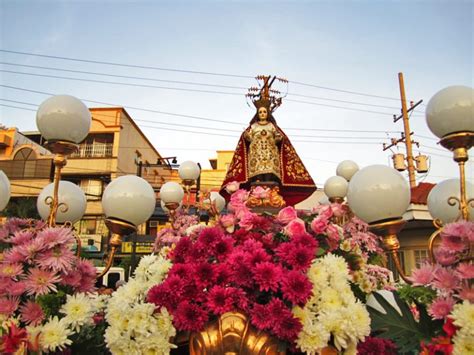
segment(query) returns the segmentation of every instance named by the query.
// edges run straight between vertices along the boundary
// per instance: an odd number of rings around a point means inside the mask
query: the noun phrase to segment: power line
[[[184,81],[168,80],[153,78],[134,76],[119,75],[115,74],[97,72],[74,70],[61,68],[19,64],[6,62],[0,62],[0,64],[21,67],[58,71],[82,74],[103,76],[121,78],[142,80],[149,81],[165,82],[169,83],[201,86],[226,88],[231,89],[237,89],[248,90],[244,87],[226,85]],[[398,109],[397,107],[359,102],[319,97],[288,92],[288,95],[328,101],[346,103],[356,105],[376,107],[391,109]]]
[[[5,70],[0,70],[2,72],[21,75],[25,75],[58,79],[70,80],[84,82],[88,82],[104,84],[119,85],[134,87],[138,87],[159,89],[179,91],[194,92],[204,93],[219,94],[237,96],[245,96],[240,93],[227,92],[208,90],[193,89],[185,88],[177,88],[160,86],[141,84],[109,81],[89,79],[69,77],[41,74],[21,72]],[[291,99],[286,99],[286,101],[300,103],[346,110],[377,114],[387,115],[392,116],[392,114],[384,112],[367,110],[360,109],[348,107],[325,104]]]
[[[217,76],[230,77],[237,78],[254,79],[254,76],[212,72],[202,71],[198,71],[179,69],[140,65],[121,63],[75,58],[42,54],[29,52],[16,51],[4,49],[0,49],[0,52],[39,57],[46,58],[63,60],[96,64],[133,68],[154,70],[184,73]],[[303,86],[351,94],[357,95],[398,101],[400,99],[385,96],[366,93],[362,92],[339,89],[325,86],[305,83],[297,81],[290,81],[290,83]]]
[[[118,85],[137,87],[150,88],[159,89],[180,91],[193,92],[206,93],[219,94],[239,96],[243,96],[243,94],[237,93],[219,91],[207,90],[194,89],[186,88],[177,88],[151,85],[131,83],[122,82],[118,82],[99,80],[79,78],[51,75],[31,73],[6,70],[0,70],[0,72],[15,74],[50,78],[70,80],[85,82],[89,82],[105,84]]]
[[[178,69],[149,66],[128,64],[111,62],[100,61],[84,59],[73,58],[69,57],[56,56],[41,54],[0,49],[0,52],[4,52],[32,56],[47,58],[66,60],[70,61],[109,65],[123,67],[136,68],[163,71],[176,72],[192,74],[219,76],[233,77],[240,78],[249,78],[253,79],[253,77],[251,76],[240,75],[223,73],[217,73],[201,71],[197,71]]]
[[[393,131],[371,130],[359,130],[337,129],[329,129],[307,128],[296,128],[282,127],[283,130],[299,130],[310,131],[333,132],[370,133],[400,133],[400,131]],[[155,113],[186,117],[201,120],[224,123],[227,123],[241,126],[241,124],[236,122],[219,120],[196,116],[184,115],[173,113],[147,109],[128,106],[124,106],[122,107],[133,109],[145,111]],[[5,87],[17,90],[32,92],[47,95],[53,96],[55,94],[32,90],[8,86],[9,85],[1,85],[0,83],[0,87]],[[0,100],[12,102],[19,103],[32,106],[38,106],[40,105],[20,101],[5,99],[0,99]],[[80,99],[87,102],[98,103],[111,106],[121,106],[103,102],[95,101],[85,99]],[[94,113],[95,116],[100,116],[100,114]],[[154,121],[153,121],[155,123],[159,123]]]
[[[245,87],[234,86],[218,84],[213,84],[197,82],[181,81],[160,79],[135,76],[130,76],[105,73],[85,71],[66,69],[62,68],[28,65],[5,62],[0,62],[0,64],[6,65],[23,67],[49,70],[66,72],[82,74],[97,75],[102,76],[122,78],[131,79],[135,79],[148,81],[165,82],[169,83],[191,85],[212,87],[216,87],[232,89],[240,89],[247,90],[247,88]]]

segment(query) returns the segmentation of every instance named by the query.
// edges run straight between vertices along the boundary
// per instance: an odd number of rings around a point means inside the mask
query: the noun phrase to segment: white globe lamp
[[[347,193],[348,187],[348,181],[344,177],[338,176],[333,176],[326,181],[324,185],[324,192],[328,197],[329,201],[338,203],[342,203]]]
[[[347,199],[350,209],[361,219],[369,224],[389,220],[400,219],[407,209],[410,202],[410,189],[408,184],[404,177],[396,170],[387,166],[381,165],[372,165],[359,170],[352,178],[348,186]]]
[[[37,112],[36,119],[37,126],[43,137],[48,141],[52,142],[61,141],[78,144],[85,139],[89,132],[91,124],[91,115],[89,110],[82,101],[72,96],[66,95],[59,95],[48,98],[40,105]]]
[[[105,215],[107,219],[114,219],[126,222],[136,227],[149,219],[154,211],[156,203],[155,192],[149,183],[142,178],[134,175],[126,175],[113,180],[106,188],[103,193],[102,204]]]
[[[74,223],[81,219],[85,212],[87,201],[84,191],[80,187],[73,183],[68,181],[60,181],[58,189],[58,207],[55,218],[55,223],[63,224],[67,222]],[[47,221],[51,214],[51,204],[53,201],[54,183],[52,183],[43,188],[37,199],[37,209],[39,214],[43,220]]]
[[[444,224],[450,223],[456,221],[462,216],[459,207],[460,193],[459,186],[460,182],[459,179],[448,179],[437,184],[430,192],[427,199],[427,203],[429,211],[434,220],[440,220]],[[474,183],[466,182],[467,199],[474,199]],[[469,204],[469,220],[474,222],[474,208]]]
[[[353,161],[349,160],[345,160],[341,162],[337,165],[336,171],[336,175],[339,176],[343,177],[345,180],[350,181],[353,175],[359,170],[359,166]]]
[[[200,174],[200,169],[196,162],[190,161],[184,161],[180,166],[178,170],[179,176],[183,181],[184,186],[189,186],[193,185],[195,180],[197,180]]]
[[[426,108],[426,120],[429,128],[437,137],[442,138],[455,133],[466,132],[470,132],[474,133],[474,89],[466,86],[450,86],[439,91],[429,101]]]

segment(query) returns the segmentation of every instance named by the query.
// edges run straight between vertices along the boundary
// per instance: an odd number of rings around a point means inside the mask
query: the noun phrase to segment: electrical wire
[[[102,64],[114,66],[133,68],[145,69],[174,72],[193,74],[220,76],[240,78],[253,79],[253,76],[239,75],[234,74],[218,73],[209,72],[178,69],[157,67],[151,66],[136,65],[120,63],[100,61],[86,59],[82,59],[67,57],[48,55],[35,53],[15,51],[3,49],[0,49],[0,52],[3,52],[17,54],[40,57],[54,59],[58,59],[71,61],[88,63],[97,64]]]
[[[66,69],[62,68],[20,64],[5,62],[0,62],[0,64],[5,65],[38,69],[42,69],[49,70],[82,74],[102,76],[139,80],[163,82],[177,84],[194,85],[198,86],[215,87],[231,89],[236,89],[247,90],[246,87],[233,86],[216,84],[211,84],[205,83],[184,81],[168,80],[154,78],[135,76],[129,76],[98,72],[85,71]],[[362,102],[334,99],[322,97],[319,97],[288,92],[288,95],[327,101],[346,103],[350,104],[391,109],[399,109],[397,107],[373,104]]]

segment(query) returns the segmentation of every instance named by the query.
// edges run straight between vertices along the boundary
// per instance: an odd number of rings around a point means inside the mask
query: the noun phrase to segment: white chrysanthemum
[[[72,335],[73,331],[67,327],[66,323],[62,320],[59,320],[57,316],[56,316],[49,319],[47,323],[40,327],[40,339],[39,343],[43,351],[50,351],[63,350],[67,346],[73,342],[67,338]]]
[[[453,355],[463,355],[474,354],[474,334],[466,332],[463,332],[462,330],[457,332],[453,339],[454,346],[453,347]]]
[[[152,255],[142,259],[136,271],[136,276],[114,293],[108,303],[105,316],[109,326],[105,332],[105,341],[112,354],[169,354],[171,348],[176,347],[168,341],[177,334],[170,315],[165,308],[155,314],[155,305],[146,302],[146,295],[149,288],[162,282],[172,265],[163,255]]]
[[[453,318],[454,324],[459,327],[466,329],[470,332],[474,332],[474,304],[470,303],[470,302],[465,300],[462,304],[455,305],[451,314],[451,318]]]
[[[67,299],[65,304],[61,307],[60,312],[66,316],[62,320],[72,329],[78,332],[83,325],[88,324],[92,324],[93,320],[92,318],[96,311],[95,305],[91,298],[81,293],[73,295],[67,295]]]
[[[329,339],[333,339],[335,345],[339,351],[345,350],[349,354],[353,354],[358,342],[370,333],[370,320],[369,315],[364,305],[357,301],[350,287],[350,277],[347,264],[343,258],[338,256],[330,254],[314,261],[308,272],[308,276],[313,285],[313,295],[308,301],[303,308],[295,307],[293,311],[295,317],[299,318],[303,326],[296,343],[300,350],[309,354],[315,354],[328,345]]]

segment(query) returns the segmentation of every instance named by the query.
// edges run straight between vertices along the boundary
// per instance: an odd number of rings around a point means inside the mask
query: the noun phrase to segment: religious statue
[[[258,185],[271,190],[268,204],[275,207],[282,207],[286,205],[294,205],[310,196],[316,189],[315,184],[285,133],[278,126],[272,113],[281,103],[281,98],[274,97],[270,88],[275,78],[269,83],[270,77],[259,77],[265,79],[264,85],[258,94],[251,94],[252,100],[257,110],[248,127],[242,134],[239,140],[232,160],[221,188],[221,193],[227,200],[229,196],[225,189],[227,184],[234,181],[239,182],[241,187],[250,190]]]

